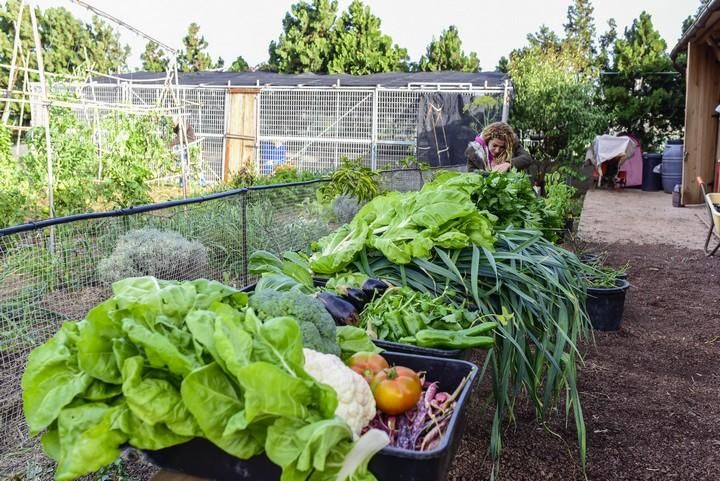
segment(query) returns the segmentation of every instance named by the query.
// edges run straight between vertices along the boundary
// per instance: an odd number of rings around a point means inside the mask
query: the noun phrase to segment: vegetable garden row
[[[4,332],[0,352],[4,372],[22,363],[29,347],[33,347],[22,375],[22,408],[30,434],[40,434],[45,453],[57,463],[54,474],[58,481],[72,480],[110,465],[128,445],[143,451],[158,464],[207,477],[245,479],[321,480],[444,479],[462,433],[462,416],[473,416],[465,402],[479,383],[487,384],[495,414],[491,430],[490,455],[499,461],[505,424],[513,421],[514,406],[522,398],[533,403],[539,423],[562,407],[576,427],[579,463],[585,465],[585,429],[577,385],[578,341],[590,333],[585,301],[588,279],[605,274],[557,244],[567,220],[573,191],[557,178],[549,179],[546,197],[537,196],[526,174],[439,172],[418,190],[357,195],[350,183],[290,185],[244,192],[235,211],[229,194],[206,200],[224,207],[202,210],[181,202],[170,215],[150,210],[141,223],[128,216],[109,221],[124,229],[85,229],[85,238],[92,246],[79,244],[79,232],[55,229],[55,244],[71,238],[74,256],[84,255],[85,283],[78,286],[73,262],[54,262],[38,275],[19,263],[0,279],[16,300],[33,294],[38,308],[19,317],[8,299],[0,298],[3,331],[21,325],[47,324],[30,346],[21,345],[22,331]],[[92,288],[88,312],[73,316],[51,302],[54,291],[78,295]],[[49,249],[39,238],[28,235],[4,244],[3,257],[10,262],[23,252]],[[320,220],[334,230],[315,236],[292,226]],[[486,351],[481,367],[462,360],[472,348]],[[342,219],[336,208],[341,202],[354,203],[354,213]],[[233,221],[241,248],[232,250]],[[248,236],[247,227],[255,221],[257,238]],[[12,408],[2,416],[17,423]],[[54,316],[38,319],[40,308]]]

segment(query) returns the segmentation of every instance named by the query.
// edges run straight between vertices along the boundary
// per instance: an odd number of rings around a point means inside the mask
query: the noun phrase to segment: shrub
[[[333,200],[332,207],[337,223],[344,224],[351,222],[361,205],[357,199],[346,195],[340,195]]]
[[[102,282],[111,283],[124,278],[148,275],[167,280],[189,280],[199,278],[208,277],[208,267],[209,261],[207,249],[203,244],[197,241],[189,241],[177,232],[152,229],[140,229],[128,232],[119,238],[117,245],[110,256],[100,261],[98,265],[98,275]]]

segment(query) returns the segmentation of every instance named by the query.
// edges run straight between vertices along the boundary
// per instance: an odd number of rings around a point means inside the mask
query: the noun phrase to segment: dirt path
[[[644,192],[637,189],[603,190],[589,190],[586,195],[578,231],[579,237],[585,241],[608,243],[664,244],[693,249],[702,249],[708,230],[708,216],[704,205],[677,208],[672,206],[672,196],[663,192]]]

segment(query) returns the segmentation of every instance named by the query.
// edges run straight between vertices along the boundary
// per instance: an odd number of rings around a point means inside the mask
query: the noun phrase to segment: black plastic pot
[[[442,391],[453,392],[464,378],[468,380],[457,400],[456,407],[441,443],[434,449],[422,452],[390,447],[386,447],[373,457],[369,466],[371,472],[381,481],[436,481],[445,480],[464,431],[469,398],[478,372],[477,366],[467,361],[426,357],[407,354],[387,352],[383,355],[391,364],[405,366],[417,371],[425,371],[429,380],[439,381]],[[186,443],[157,451],[145,451],[146,457],[158,467],[218,481],[279,481],[281,470],[263,454],[247,460],[241,460],[223,451],[207,440],[194,439]]]
[[[588,287],[587,291],[586,308],[592,325],[594,329],[604,331],[614,331],[619,329],[622,319],[626,292],[629,287],[628,280],[618,278],[614,287],[607,288],[597,287]]]
[[[591,253],[583,253],[585,254],[580,254],[577,256],[580,261],[586,264],[597,264],[600,260],[600,255]]]

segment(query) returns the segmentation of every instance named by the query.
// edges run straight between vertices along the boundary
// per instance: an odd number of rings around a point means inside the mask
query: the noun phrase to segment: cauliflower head
[[[343,363],[341,359],[334,355],[322,353],[305,348],[303,349],[305,360],[304,367],[307,373],[319,382],[331,386],[337,394],[338,404],[335,414],[346,421],[357,437],[362,430],[376,416],[376,404],[370,387],[366,380]]]

